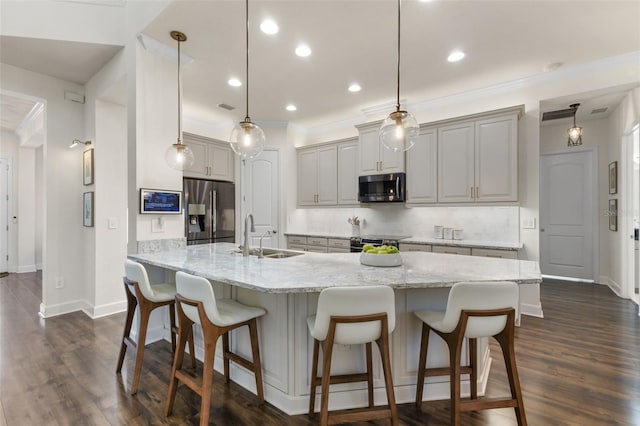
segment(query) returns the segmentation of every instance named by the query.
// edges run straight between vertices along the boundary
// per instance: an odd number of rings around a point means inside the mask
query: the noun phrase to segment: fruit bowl
[[[380,267],[393,267],[402,265],[403,261],[400,253],[382,254],[375,254],[363,252],[360,255],[360,263],[364,265]]]

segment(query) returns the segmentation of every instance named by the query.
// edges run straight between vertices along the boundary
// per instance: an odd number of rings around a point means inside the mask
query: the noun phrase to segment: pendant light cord
[[[245,122],[250,122],[249,111],[249,19],[248,0],[245,0],[246,22],[246,111]]]
[[[396,110],[399,111],[400,109],[400,58],[401,40],[400,42],[401,32],[400,28],[401,26],[401,0],[398,0],[397,5],[398,3],[397,12],[397,19],[398,23],[397,28],[398,33],[397,36],[397,97]]]
[[[177,39],[178,45],[178,57],[177,61],[178,65],[178,91],[177,89],[178,97],[178,136],[177,140],[178,144],[182,144],[182,114],[181,107],[182,103],[181,92],[181,75],[180,71],[181,65],[181,57],[180,48],[181,42],[179,38]]]

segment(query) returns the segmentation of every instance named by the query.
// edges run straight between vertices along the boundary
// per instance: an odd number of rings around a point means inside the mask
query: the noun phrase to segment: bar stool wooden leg
[[[373,376],[372,355],[372,345],[369,341],[366,345],[366,356],[367,374],[368,396],[368,400],[369,408],[374,408],[373,380]]]
[[[260,406],[264,404],[264,393],[261,369],[261,359],[260,355],[259,346],[257,326],[257,319],[253,318],[255,319],[250,320],[248,324],[250,333],[250,337],[252,349],[252,355],[253,359],[252,361],[256,384],[258,401]]]
[[[469,346],[469,365],[471,369],[470,376],[470,395],[471,399],[477,399],[477,339],[473,338],[468,338]]]
[[[203,378],[201,392],[201,403],[200,422],[200,426],[208,425],[209,421],[211,399],[214,369],[214,365],[216,345],[219,335],[215,335],[211,340],[207,339],[205,347],[205,357],[203,369]]]
[[[323,358],[323,368],[321,390],[321,409],[320,413],[321,415],[320,422],[321,426],[328,426],[328,414],[329,392],[330,379],[331,361],[333,345],[333,339],[335,331],[335,324],[331,323],[329,331],[329,336],[326,342],[323,346],[324,357]]]
[[[184,325],[178,329],[178,335],[177,350],[174,357],[170,379],[168,395],[165,410],[165,415],[168,416],[171,414],[175,399],[177,387],[178,387],[178,378],[176,377],[176,373],[181,367],[183,362],[186,342],[189,341],[193,343],[192,323],[187,325],[186,323],[189,319],[182,319]]]
[[[320,342],[314,338],[313,356],[312,361],[312,366],[310,378],[310,396],[308,416],[314,415],[315,407],[316,387],[318,382],[317,377],[318,363]]]
[[[229,383],[230,382],[229,373],[229,364],[230,366],[229,359],[229,337],[228,333],[226,333],[222,335],[223,347],[223,361],[224,371],[225,383]]]
[[[136,344],[136,356],[133,379],[130,393],[133,395],[137,393],[141,372],[147,332],[149,319],[152,309],[145,302],[139,303],[140,324],[138,336],[138,340]]]
[[[381,355],[384,375],[385,379],[385,384],[390,412],[391,412],[391,421],[392,425],[396,426],[398,425],[397,412],[391,372],[391,368],[388,337],[387,324],[386,320],[382,322],[383,328],[381,337],[376,341],[379,347]]]
[[[512,398],[516,399],[517,403],[515,410],[518,425],[523,426],[527,425],[520,383],[515,360],[514,337],[513,326],[510,331],[506,329],[501,333],[495,336],[501,347],[505,362]]]
[[[460,426],[460,407],[461,397],[460,392],[461,358],[461,345],[456,341],[452,339],[446,339],[449,347],[450,359],[450,381],[451,403],[451,426]]]
[[[132,326],[134,316],[137,305],[137,300],[133,294],[132,295],[125,284],[125,290],[127,297],[127,314],[123,336],[121,347],[116,370],[116,373],[120,373],[122,368],[126,352],[127,346],[128,346],[126,342],[130,339],[130,334]]]
[[[193,331],[193,324],[191,324],[188,328],[187,343],[188,341],[191,361],[191,366],[195,371],[196,365],[195,342],[195,337]],[[182,344],[184,345],[184,341]]]
[[[423,322],[422,328],[421,347],[420,352],[420,356],[418,368],[418,373],[416,394],[416,398],[415,403],[416,407],[420,408],[422,403],[426,365],[426,361],[427,357],[428,347],[430,332],[430,328]]]
[[[175,304],[171,303],[169,306],[170,328],[171,332],[171,336],[172,352],[175,353],[176,349],[176,341],[177,329],[175,321]]]

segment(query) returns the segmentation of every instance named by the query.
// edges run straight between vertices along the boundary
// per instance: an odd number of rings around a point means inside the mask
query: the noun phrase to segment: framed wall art
[[[608,177],[609,185],[609,194],[617,194],[617,161],[616,161],[609,163],[609,173]]]
[[[609,230],[612,231],[617,231],[618,225],[617,219],[618,215],[618,210],[617,199],[610,199],[609,202],[609,209],[608,213],[609,217]]]
[[[92,185],[94,182],[94,149],[89,149],[83,152],[83,185]]]
[[[83,225],[86,227],[94,227],[94,191],[88,192],[83,193]]]

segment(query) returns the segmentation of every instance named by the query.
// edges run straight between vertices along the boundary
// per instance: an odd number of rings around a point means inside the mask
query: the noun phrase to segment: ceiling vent
[[[558,110],[554,111],[544,112],[542,116],[542,122],[546,121],[565,118],[572,117],[574,116],[575,111],[572,107],[567,109]]]
[[[608,110],[608,107],[603,107],[601,108],[594,109],[591,111],[591,115],[595,114],[599,114],[604,113]]]
[[[222,104],[218,104],[217,106],[226,110],[231,111],[235,109],[236,108],[232,106],[224,103],[220,103]]]

